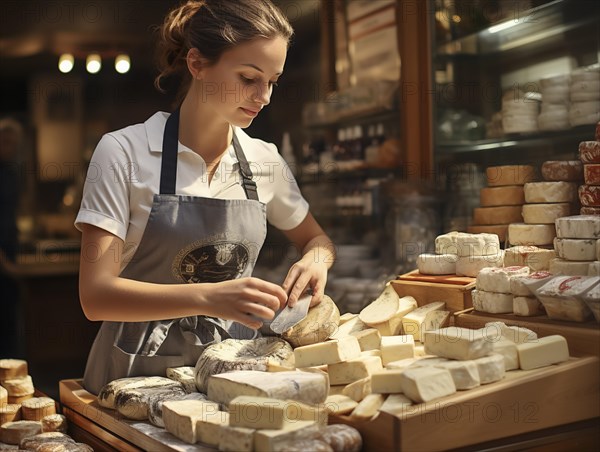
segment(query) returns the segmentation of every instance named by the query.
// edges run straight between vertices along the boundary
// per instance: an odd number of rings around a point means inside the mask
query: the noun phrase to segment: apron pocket
[[[179,355],[145,355],[128,353],[121,349],[118,345],[114,345],[111,352],[112,370],[109,381],[118,378],[130,376],[164,376],[167,367],[180,367],[185,365],[183,356]]]

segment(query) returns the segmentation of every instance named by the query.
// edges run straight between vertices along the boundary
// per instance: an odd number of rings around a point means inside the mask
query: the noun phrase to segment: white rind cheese
[[[146,388],[142,387],[138,388],[122,389],[118,391],[115,397],[115,406],[117,411],[126,418],[136,420],[144,420],[149,418],[150,400],[155,397],[169,397],[176,399],[183,397],[186,393],[181,384],[177,382],[173,381],[173,386],[167,386],[152,388]]]
[[[480,380],[477,366],[473,360],[464,360],[466,361],[441,359],[431,358],[433,359],[423,359],[415,363],[412,367],[435,367],[445,369],[450,373],[457,390],[466,390],[471,389],[480,385]]]
[[[534,271],[548,270],[551,259],[555,258],[556,254],[554,250],[543,249],[535,246],[516,246],[505,249],[504,258],[504,267],[519,266],[527,266]]]
[[[600,261],[594,261],[596,262],[592,262],[589,264],[588,275],[589,276],[600,276]]]
[[[459,233],[456,238],[457,253],[459,257],[491,256],[497,255],[500,250],[500,243],[497,235],[484,233],[478,234]],[[492,223],[496,225],[500,223]]]
[[[0,426],[0,441],[7,444],[18,445],[24,438],[41,433],[41,423],[37,421],[20,420],[22,421],[7,422]]]
[[[518,352],[516,343],[507,339],[503,337],[499,337],[498,339],[493,341],[493,352],[497,354],[502,355],[504,359],[504,367],[506,371],[514,370],[520,368],[519,363]]]
[[[511,293],[510,281],[512,277],[525,276],[530,274],[529,267],[523,266],[511,266],[496,268],[492,267],[488,268],[484,268],[477,274],[476,285],[477,289],[482,291],[504,293]]]
[[[229,411],[229,425],[235,427],[239,427],[255,429],[281,429],[288,420],[286,414],[286,402],[283,400],[264,397],[242,396],[238,396],[231,401],[228,406]]]
[[[592,314],[586,303],[581,300],[580,297],[600,282],[600,277],[576,276],[558,276],[550,280],[536,291],[537,297],[543,304],[549,318],[560,320],[566,320],[580,322],[586,321]]]
[[[572,261],[593,261],[596,256],[596,239],[571,239],[555,238],[554,242],[554,246],[559,258]]]
[[[379,410],[393,415],[399,416],[403,413],[413,404],[411,400],[403,394],[390,394],[386,399]]]
[[[504,166],[500,166],[488,167],[486,170],[486,175],[489,186],[524,185],[526,183],[534,181],[536,177],[536,171],[534,167],[529,165],[506,165]],[[532,109],[537,111],[537,106],[532,104]],[[520,103],[521,109],[524,104]]]
[[[557,237],[560,238],[585,239],[600,239],[600,216],[594,215],[577,215],[560,218],[555,221]]]
[[[488,384],[502,379],[505,375],[505,362],[504,355],[493,353],[489,355],[474,360],[477,366],[481,384]]]
[[[556,258],[551,260],[550,265],[550,273],[557,275],[580,276],[584,276],[588,275],[590,262],[588,261],[570,261],[558,258]]]
[[[555,181],[557,182],[536,182],[524,184],[524,197],[526,203],[569,203],[577,200],[577,184],[573,182]]]
[[[299,368],[318,366],[338,363],[359,357],[361,352],[359,342],[355,336],[346,336],[342,338],[320,343],[294,348],[295,365]]]
[[[456,266],[457,256],[453,254],[444,254],[440,255],[434,254],[419,254],[417,261],[417,266],[420,274],[439,275],[456,274]]]
[[[510,289],[513,296],[524,297],[529,297],[534,296],[534,292],[536,288],[544,284],[552,275],[549,271],[537,271],[526,276],[520,276],[511,278],[510,283]]]
[[[435,253],[439,255],[450,254],[458,255],[458,252],[456,244],[456,238],[459,233],[460,232],[454,231],[437,236],[435,240]]]
[[[571,214],[571,205],[568,203],[547,203],[545,204],[525,204],[522,208],[522,212],[523,222],[527,224],[554,224],[555,220],[558,218],[567,216]]]
[[[381,359],[384,366],[391,362],[414,357],[414,339],[412,335],[397,335],[395,336],[385,336],[381,338],[381,352],[382,354]]]
[[[481,331],[464,328],[454,327],[449,327],[438,330],[430,331],[425,332],[425,349],[426,353],[431,354],[450,359],[466,360],[478,358],[486,355],[492,351],[492,344],[487,339]]]
[[[364,399],[367,395],[372,393],[371,378],[370,376],[355,381],[343,387],[341,394],[346,396],[357,402],[359,402]]]
[[[521,206],[499,206],[497,207],[477,207],[473,209],[473,222],[478,225],[488,225],[507,224],[515,222],[522,222],[522,210]]]
[[[184,367],[170,368],[166,368],[166,373],[167,377],[173,380],[182,384],[187,393],[197,392],[194,374],[194,367],[188,366],[182,366]]]
[[[566,361],[569,359],[569,354],[567,341],[564,337],[557,335],[552,335],[541,338],[534,342],[521,344],[517,347],[519,355],[520,365],[521,369],[528,370],[546,366]]]
[[[598,284],[584,294],[583,299],[586,303],[592,312],[596,320],[596,321],[600,323],[600,284]]]
[[[363,378],[368,377],[375,372],[383,369],[381,357],[376,356],[369,356],[365,357],[361,357],[347,361],[335,364],[331,364],[327,366],[327,372],[329,377],[330,385],[346,385]]]
[[[435,367],[418,367],[408,369],[401,373],[400,380],[402,391],[408,398],[418,403],[428,402],[435,399],[456,393],[455,385],[449,370]]]
[[[415,340],[422,341],[422,333],[425,329],[424,325],[428,315],[436,311],[442,311],[445,307],[445,302],[433,302],[422,306],[406,314],[402,319],[402,326],[404,334],[412,335]],[[433,320],[433,317],[429,317]]]
[[[542,315],[544,311],[543,307],[539,300],[535,297],[529,296],[515,296],[513,299],[513,311],[515,315],[522,316],[535,316]]]
[[[554,237],[556,236],[555,226],[550,224],[530,224],[517,223],[513,224],[510,224],[508,230],[508,237],[510,245],[534,245],[538,246],[543,245],[552,245]]]
[[[476,277],[480,270],[487,267],[502,267],[504,259],[504,249],[494,255],[480,256],[467,256],[459,258],[456,265],[456,271],[457,275],[473,277]]]
[[[513,295],[509,293],[504,293],[488,292],[477,289],[472,291],[472,296],[473,306],[477,311],[497,314],[502,313],[511,313],[513,308]]]
[[[172,387],[178,385],[172,379],[164,377],[152,377],[130,377],[114,380],[106,384],[100,391],[97,397],[99,405],[106,408],[115,409],[115,398],[119,390],[154,387]]]

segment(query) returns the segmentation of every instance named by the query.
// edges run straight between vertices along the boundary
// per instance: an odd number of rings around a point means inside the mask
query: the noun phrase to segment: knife
[[[280,311],[270,324],[270,329],[277,334],[281,334],[294,326],[304,319],[307,315],[312,297],[312,294],[305,294],[299,298],[295,305],[291,308],[287,305]]]

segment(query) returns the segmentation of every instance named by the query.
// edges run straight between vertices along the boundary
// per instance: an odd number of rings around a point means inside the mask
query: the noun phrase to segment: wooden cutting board
[[[454,275],[429,275],[421,274],[418,270],[414,270],[410,272],[399,276],[398,279],[400,280],[413,281],[417,281],[433,283],[450,284],[463,285],[467,285],[476,281],[476,278]]]

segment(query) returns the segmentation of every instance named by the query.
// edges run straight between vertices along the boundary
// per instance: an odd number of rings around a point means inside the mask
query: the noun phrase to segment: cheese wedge
[[[415,402],[420,403],[426,402],[455,393],[456,389],[454,382],[449,371],[447,370],[435,367],[417,367],[407,369],[400,374],[400,383],[403,393],[410,399]]]

